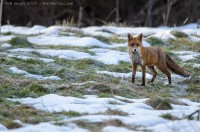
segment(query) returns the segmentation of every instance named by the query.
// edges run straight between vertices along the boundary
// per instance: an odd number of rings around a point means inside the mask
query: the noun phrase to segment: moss
[[[28,42],[27,38],[23,37],[14,37],[16,38],[12,38],[9,42],[11,45],[16,46],[21,48],[26,47],[33,47],[33,45],[29,42]]]
[[[90,88],[93,90],[96,90],[101,93],[111,93],[112,92],[111,89],[112,91],[111,87],[107,86],[109,85],[101,84],[96,84]]]
[[[178,118],[168,113],[166,114],[162,114],[161,117],[165,119],[172,120],[177,120]]]
[[[171,107],[170,103],[168,99],[160,98],[153,98],[151,99],[147,99],[149,100],[145,101],[145,103],[153,107],[154,109],[159,110],[168,110],[172,109],[172,105]]]
[[[71,117],[81,116],[81,114],[77,112],[73,111],[64,111],[60,112],[56,112],[56,114],[60,114],[65,115]]]
[[[3,125],[4,125],[9,129],[13,129],[23,127],[21,125],[17,123],[10,119],[4,119],[1,121]]]
[[[101,98],[108,97],[112,98],[114,96],[110,93],[100,93],[97,95]]]
[[[156,37],[149,37],[145,40],[148,42],[153,46],[162,46],[166,44],[160,39]]]
[[[180,31],[174,30],[170,32],[172,33],[171,34],[175,36],[177,38],[187,38],[188,36],[188,35]]]
[[[16,93],[16,96],[21,97],[38,97],[49,93],[49,91],[45,88],[42,86],[38,84],[31,84],[31,85],[25,88],[22,88],[22,89],[17,92],[19,93]]]
[[[78,60],[75,66],[78,70],[82,69],[80,70],[91,68],[96,68],[105,66],[106,65],[101,62],[95,60],[89,59],[81,59],[83,60]]]
[[[7,35],[12,35],[12,32],[4,32],[6,33],[1,33],[6,36]]]
[[[29,90],[36,93],[44,94],[48,94],[48,90],[42,86],[38,84],[33,84],[27,88],[29,89]]]
[[[116,110],[109,109],[104,112],[100,114],[109,115],[115,115],[128,116],[128,113],[121,111],[116,109]]]

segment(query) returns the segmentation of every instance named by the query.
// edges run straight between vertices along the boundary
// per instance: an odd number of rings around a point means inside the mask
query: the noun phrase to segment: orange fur
[[[142,68],[142,84],[144,87],[145,83],[146,65],[149,68],[153,75],[153,78],[148,82],[153,82],[156,77],[157,73],[154,68],[154,66],[155,66],[168,77],[169,84],[171,84],[171,75],[169,71],[168,72],[168,68],[177,74],[186,77],[190,76],[190,73],[189,73],[181,67],[175,63],[173,59],[162,50],[161,48],[157,47],[143,47],[142,44],[142,39],[143,35],[141,34],[140,34],[136,37],[134,37],[130,34],[128,34],[128,49],[130,56],[131,54],[131,52],[138,52],[142,55],[141,56],[143,63],[141,66]],[[132,81],[134,84],[135,80],[135,75],[137,67],[137,64],[132,64]]]

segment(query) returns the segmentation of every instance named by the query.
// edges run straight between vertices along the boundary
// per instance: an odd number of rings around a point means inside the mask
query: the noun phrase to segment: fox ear
[[[126,35],[128,36],[128,40],[131,40],[133,38],[131,34],[129,33]]]
[[[139,38],[137,39],[141,41],[139,42],[142,42],[143,34],[141,34],[143,33],[139,34],[137,38]]]

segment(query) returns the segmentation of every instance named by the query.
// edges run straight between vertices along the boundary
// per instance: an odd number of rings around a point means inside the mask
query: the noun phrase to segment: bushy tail
[[[191,74],[185,70],[183,70],[185,69],[181,67],[177,64],[175,62],[170,56],[166,54],[166,57],[167,67],[173,72],[184,77],[189,77]]]

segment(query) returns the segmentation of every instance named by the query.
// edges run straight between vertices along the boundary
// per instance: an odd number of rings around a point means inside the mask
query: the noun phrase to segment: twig
[[[119,12],[119,0],[116,0],[116,23],[119,24],[120,17]]]
[[[109,14],[106,19],[105,21],[107,22],[110,17],[116,10],[116,8],[114,8]]]
[[[188,114],[187,118],[191,118],[193,115],[197,113],[198,115],[197,116],[197,120],[200,120],[200,109],[198,110],[197,110],[189,115]]]
[[[3,0],[1,0],[0,7],[0,34],[1,36],[1,31],[2,19],[2,12],[3,4]]]

